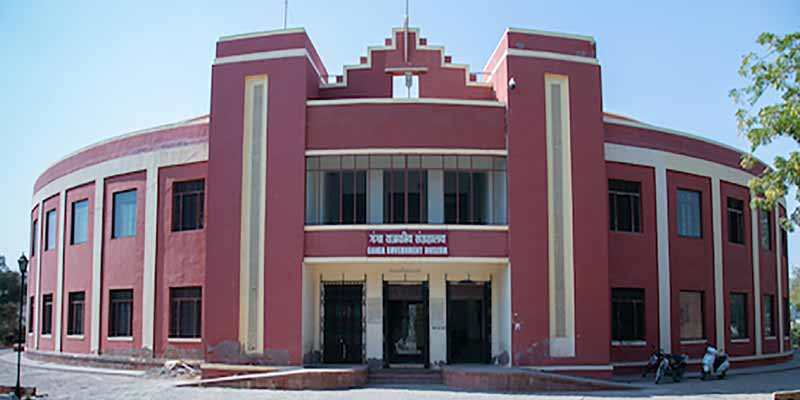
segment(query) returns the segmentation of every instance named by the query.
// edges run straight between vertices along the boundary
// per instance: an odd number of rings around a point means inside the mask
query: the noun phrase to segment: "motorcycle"
[[[655,383],[658,384],[664,376],[671,376],[674,382],[679,382],[682,380],[686,370],[688,357],[685,355],[676,355],[664,353],[662,350],[657,350],[652,353],[649,361],[643,374],[643,378],[651,370],[655,370]]]
[[[702,372],[701,381],[715,376],[721,379],[725,379],[726,374],[731,365],[728,356],[724,352],[720,351],[713,347],[708,346],[702,360]]]

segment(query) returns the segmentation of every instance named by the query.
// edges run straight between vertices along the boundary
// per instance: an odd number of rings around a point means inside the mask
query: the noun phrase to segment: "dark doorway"
[[[384,283],[384,348],[385,364],[418,364],[427,367],[429,363],[428,322],[428,286],[426,282],[419,284],[392,284]]]
[[[323,290],[324,300],[323,363],[354,364],[359,364],[363,362],[362,302],[363,284],[324,284]]]
[[[485,282],[447,282],[447,337],[448,363],[490,363],[491,342],[490,301],[491,297],[490,284]]]

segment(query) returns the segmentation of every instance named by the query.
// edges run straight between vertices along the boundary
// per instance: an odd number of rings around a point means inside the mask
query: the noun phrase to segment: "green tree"
[[[0,344],[9,345],[15,341],[18,320],[18,306],[20,291],[21,289],[19,279],[19,273],[5,269],[0,272]]]
[[[763,47],[763,54],[751,52],[743,57],[738,73],[749,82],[748,86],[731,90],[730,95],[739,108],[736,112],[739,132],[746,137],[751,144],[750,153],[742,157],[742,166],[749,169],[755,165],[754,153],[760,147],[768,144],[780,137],[790,138],[795,145],[800,145],[800,31],[782,36],[770,33],[761,33],[756,42]],[[766,169],[760,175],[749,182],[751,190],[762,195],[753,199],[751,206],[762,209],[773,209],[777,200],[785,196],[791,187],[800,188],[800,153],[798,146],[793,146],[785,156],[775,156],[773,169]],[[784,227],[791,230],[796,225],[800,225],[800,206],[789,212],[788,218],[781,219]],[[796,198],[800,202],[800,191],[796,191]]]

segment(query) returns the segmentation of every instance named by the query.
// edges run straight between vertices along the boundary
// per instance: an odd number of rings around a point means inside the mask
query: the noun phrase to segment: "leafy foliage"
[[[18,306],[20,291],[19,273],[7,270],[5,271],[0,271],[0,344],[5,345],[10,345],[15,341],[18,321]]]
[[[742,157],[742,168],[752,168],[756,162],[753,153],[760,147],[768,144],[780,137],[787,137],[800,146],[800,31],[782,36],[770,33],[763,33],[758,38],[757,43],[765,48],[765,53],[761,55],[752,52],[744,56],[738,73],[750,82],[747,87],[731,90],[730,95],[740,108],[736,112],[739,132],[746,137],[751,144],[751,153]],[[765,169],[759,177],[752,179],[749,183],[750,189],[761,195],[754,198],[750,206],[766,210],[773,209],[777,201],[786,195],[790,187],[800,188],[800,152],[797,145],[792,147],[786,156],[776,156],[773,169]],[[781,221],[785,228],[790,230],[796,225],[800,225],[800,206]],[[768,102],[773,95],[777,99],[774,103],[762,104]],[[795,195],[800,202],[800,190]]]

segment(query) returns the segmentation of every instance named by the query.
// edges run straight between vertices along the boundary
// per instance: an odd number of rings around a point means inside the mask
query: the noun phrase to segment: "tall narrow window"
[[[498,223],[505,220],[505,210],[497,209],[492,203],[498,201],[504,202],[505,173],[501,169],[505,166],[493,162],[491,157],[480,156],[470,157],[465,156],[451,157],[445,156],[444,185],[444,211],[445,223],[452,224],[479,224]],[[497,195],[504,196],[498,199]]]
[[[45,251],[53,250],[56,246],[56,210],[55,209],[47,211],[46,216],[46,224]]]
[[[41,335],[50,335],[52,332],[52,323],[53,301],[53,294],[45,294],[42,298],[42,312]]]
[[[366,223],[367,209],[367,167],[369,163],[369,156],[326,156],[322,157],[308,157],[306,168],[306,224],[361,224]]]
[[[784,258],[788,258],[788,244],[787,233],[785,229],[781,228],[781,249],[782,255]]]
[[[130,237],[135,236],[136,226],[137,191],[134,189],[125,191],[119,192],[113,194],[113,223],[112,238]]]
[[[84,311],[85,293],[81,291],[82,292],[70,292],[68,295],[68,314],[67,335],[83,335],[84,331]]]
[[[744,339],[748,338],[747,307],[747,295],[743,293],[730,293],[730,334],[732,339]]]
[[[764,337],[775,337],[776,333],[774,311],[774,295],[768,294],[763,296],[764,320]]]
[[[33,324],[35,309],[35,298],[34,296],[30,296],[28,306],[28,314],[26,323],[27,325],[27,332],[32,334],[33,330]]]
[[[133,334],[132,330],[133,322],[133,290],[129,289],[123,289],[119,290],[110,290],[109,319],[109,337],[131,337]]]
[[[204,179],[184,182],[174,182],[173,188],[172,231],[182,231],[203,229],[204,223]]]
[[[728,230],[728,241],[737,244],[745,244],[744,233],[744,219],[743,215],[744,207],[744,202],[741,200],[728,197],[727,202]]]
[[[644,293],[644,289],[622,289],[614,288],[612,291],[612,340],[617,341],[640,341],[645,340],[645,324]]]
[[[610,231],[629,232],[641,232],[641,212],[640,189],[640,183],[618,180],[608,180]]]
[[[696,340],[704,338],[704,311],[703,292],[699,291],[680,291],[680,336],[681,340]]]
[[[789,298],[785,296],[783,300],[784,314],[783,312],[784,319],[783,324],[784,332],[784,336],[788,338],[791,332],[791,320],[790,311]]]
[[[71,244],[78,244],[86,242],[88,237],[88,200],[85,199],[78,201],[72,203],[71,212],[72,217],[71,230]]]
[[[771,250],[772,246],[772,213],[768,211],[760,210],[759,214],[760,220],[760,238],[761,248],[767,250]]]
[[[683,237],[698,238],[702,237],[701,210],[701,201],[700,192],[691,190],[678,189],[677,194],[677,221],[678,235]]]
[[[384,222],[389,223],[418,223],[427,222],[427,171],[420,170],[420,156],[392,156],[391,169],[384,170],[383,175],[384,200],[383,204]]]
[[[31,257],[35,256],[36,255],[37,247],[37,240],[38,220],[34,219],[32,223],[31,232],[31,236],[30,253]]]
[[[201,287],[189,287],[185,288],[170,288],[170,322],[169,337],[174,338],[197,338],[201,337]]]

